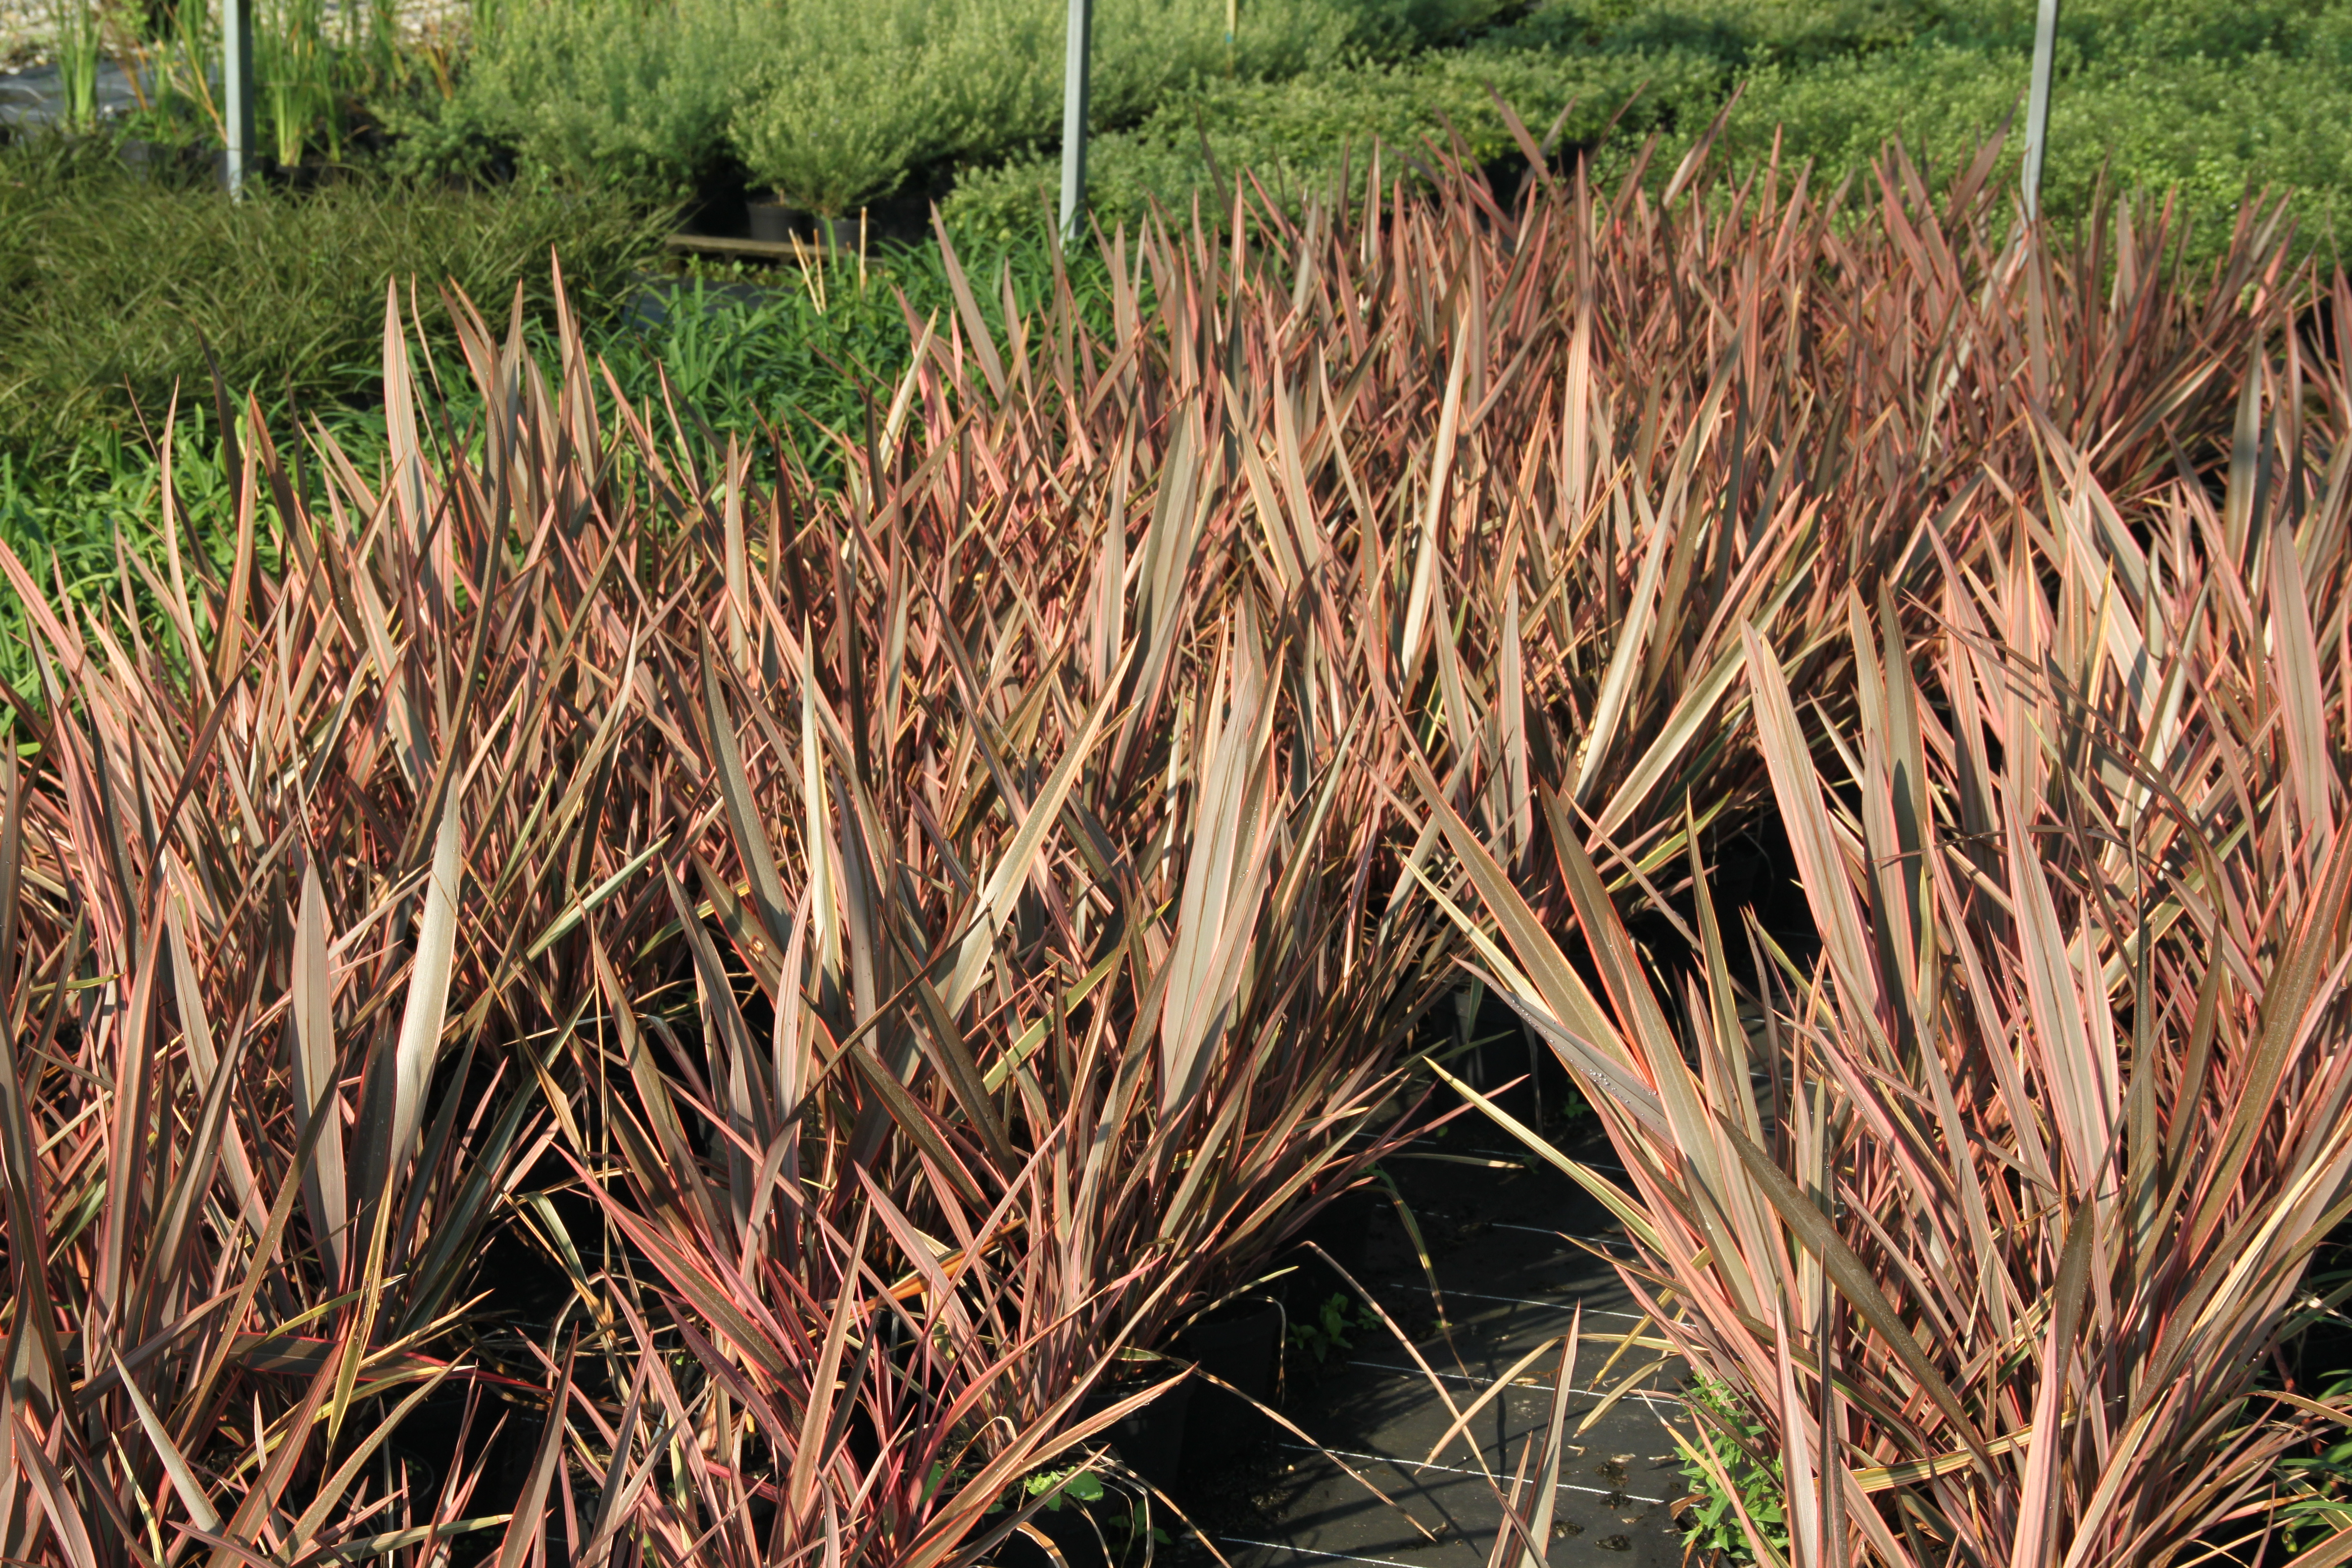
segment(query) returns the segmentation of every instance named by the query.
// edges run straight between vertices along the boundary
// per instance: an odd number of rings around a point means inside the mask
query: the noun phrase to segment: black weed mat
[[[1528,1440],[1547,1422],[1561,1347],[1528,1353],[1565,1335],[1580,1306],[1584,1341],[1572,1371],[1568,1452],[1555,1504],[1549,1567],[1681,1564],[1685,1553],[1670,1505],[1686,1490],[1668,1424],[1689,1429],[1676,1399],[1682,1363],[1602,1340],[1636,1330],[1640,1316],[1611,1268],[1588,1247],[1622,1251],[1622,1237],[1603,1209],[1552,1168],[1526,1168],[1506,1137],[1481,1121],[1461,1121],[1386,1168],[1422,1233],[1444,1308],[1388,1193],[1375,1188],[1356,1215],[1324,1226],[1328,1242],[1396,1326],[1382,1325],[1329,1269],[1308,1258],[1270,1286],[1289,1320],[1279,1407],[1313,1442],[1259,1421],[1254,1432],[1202,1422],[1199,1402],[1191,1406],[1181,1471],[1168,1489],[1192,1523],[1189,1531],[1155,1506],[1155,1568],[1207,1568],[1203,1535],[1232,1568],[1333,1568],[1351,1563],[1409,1568],[1486,1568],[1502,1514],[1495,1486],[1508,1487]],[[1039,1519],[1070,1568],[1145,1562],[1132,1504],[1114,1492],[1084,1512],[1112,1526],[1100,1532],[1075,1509]],[[1613,1155],[1588,1117],[1559,1131],[1572,1154],[1615,1174]],[[1439,1445],[1459,1413],[1507,1374],[1513,1386],[1485,1405],[1463,1434]],[[1647,1367],[1649,1373],[1579,1433],[1607,1391]],[[1034,1556],[1017,1544],[998,1557],[1009,1568]]]

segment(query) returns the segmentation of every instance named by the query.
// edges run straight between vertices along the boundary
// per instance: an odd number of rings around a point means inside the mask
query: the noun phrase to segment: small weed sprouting
[[[1289,1329],[1289,1344],[1308,1353],[1319,1366],[1334,1356],[1352,1350],[1355,1334],[1381,1327],[1379,1316],[1344,1292],[1333,1292],[1311,1315],[1294,1321]]]
[[[2352,1529],[2352,1431],[2340,1425],[2313,1443],[2313,1452],[2282,1458],[2275,1467],[2289,1500],[2279,1511],[2282,1529],[2290,1553],[2300,1554]],[[2316,1395],[2317,1402],[2341,1410],[2352,1402],[2352,1369],[2336,1373]]]
[[[1087,1504],[1100,1500],[1108,1492],[1103,1481],[1091,1468],[1083,1466],[1035,1472],[1024,1479],[1023,1488],[1028,1498],[1045,1498],[1045,1507],[1049,1511],[1058,1511],[1065,1503]]]
[[[1729,1388],[1711,1379],[1695,1379],[1685,1394],[1699,1427],[1696,1441],[1673,1434],[1685,1459],[1681,1469],[1693,1495],[1682,1516],[1685,1544],[1704,1561],[1752,1563],[1753,1553],[1738,1516],[1743,1508],[1778,1551],[1786,1552],[1787,1537],[1780,1465],[1757,1458],[1757,1447],[1769,1439],[1765,1429],[1742,1410]]]

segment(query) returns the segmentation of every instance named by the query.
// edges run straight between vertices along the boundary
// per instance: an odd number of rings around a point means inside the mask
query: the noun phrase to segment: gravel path
[[[21,68],[47,62],[59,5],[88,0],[0,0],[0,69]],[[473,0],[397,0],[401,31],[408,39],[466,28],[473,13]],[[326,8],[330,36],[339,31],[341,5],[329,0]],[[268,0],[257,3],[257,24],[268,14]],[[206,4],[217,4],[219,0],[201,0]]]
[[[40,0],[0,0],[0,62],[21,63],[37,49],[37,41],[48,36],[53,26],[49,7]]]

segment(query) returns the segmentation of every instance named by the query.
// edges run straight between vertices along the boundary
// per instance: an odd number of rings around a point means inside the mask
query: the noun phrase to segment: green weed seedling
[[[1035,1473],[1024,1479],[1024,1489],[1031,1498],[1045,1497],[1047,1511],[1059,1511],[1064,1503],[1085,1504],[1098,1501],[1107,1494],[1104,1483],[1090,1468],[1079,1467]]]
[[[1686,1546],[1702,1560],[1742,1563],[1755,1561],[1739,1518],[1740,1508],[1761,1528],[1776,1549],[1785,1553],[1787,1542],[1780,1467],[1756,1458],[1754,1447],[1765,1439],[1764,1428],[1745,1414],[1727,1386],[1703,1377],[1694,1382],[1685,1394],[1699,1419],[1696,1444],[1675,1434],[1675,1442],[1684,1454],[1683,1473],[1697,1500],[1685,1516],[1684,1535]]]
[[[2301,1553],[2352,1527],[2352,1432],[2339,1426],[2333,1430],[2334,1442],[2323,1442],[2315,1453],[2284,1458],[2276,1466],[2291,1500],[2281,1510],[2281,1521],[2290,1552]],[[2352,1370],[2338,1373],[2316,1396],[2318,1402],[2342,1410],[2352,1398]]]
[[[1290,1345],[1309,1353],[1319,1366],[1334,1354],[1351,1351],[1354,1334],[1381,1326],[1376,1315],[1344,1293],[1335,1292],[1322,1303],[1313,1317],[1292,1322],[1289,1332]]]

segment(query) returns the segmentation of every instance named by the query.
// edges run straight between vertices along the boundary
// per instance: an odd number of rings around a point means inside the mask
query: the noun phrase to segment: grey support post
[[[2039,0],[2037,23],[2030,87],[2022,176],[2023,199],[2028,220],[2039,218],[2039,195],[2049,130],[2049,109],[2059,0]]]
[[[1075,241],[1084,222],[1092,0],[1068,0],[1059,222],[1064,242]]]
[[[245,182],[252,171],[255,145],[252,0],[221,0],[223,50],[223,101],[226,150],[223,173],[225,183],[233,198],[241,196]]]

